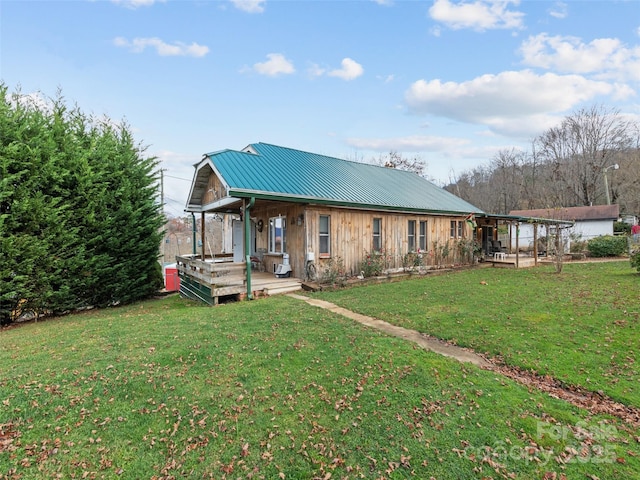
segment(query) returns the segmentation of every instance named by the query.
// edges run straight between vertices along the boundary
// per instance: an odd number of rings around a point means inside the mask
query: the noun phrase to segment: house
[[[510,215],[535,218],[545,218],[571,222],[574,224],[568,228],[563,229],[565,251],[569,251],[571,239],[584,241],[602,235],[613,235],[613,225],[619,218],[619,205],[599,205],[597,206],[585,206],[511,211]],[[519,230],[519,237],[520,245],[533,245],[533,224],[521,223]],[[555,231],[553,226],[548,227],[542,226],[537,238],[543,238]],[[516,235],[514,230],[512,236]]]
[[[252,265],[273,274],[284,274],[307,280],[311,271],[322,272],[332,262],[340,262],[346,275],[357,275],[366,256],[372,252],[384,252],[387,269],[401,269],[408,253],[423,255],[423,264],[434,265],[439,262],[458,263],[470,260],[459,246],[475,240],[474,227],[470,219],[481,210],[412,172],[355,162],[264,143],[254,143],[241,150],[224,150],[206,154],[196,167],[185,210],[200,215],[233,215],[236,220],[232,222],[232,252],[227,252],[235,264]],[[251,296],[251,287],[247,285],[247,293]]]

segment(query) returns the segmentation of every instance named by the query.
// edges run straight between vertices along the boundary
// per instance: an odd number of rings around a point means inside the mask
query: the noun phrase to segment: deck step
[[[264,289],[264,294],[268,296],[279,294],[289,293],[301,290],[303,286],[298,282],[289,282],[287,283],[283,283],[269,287]]]

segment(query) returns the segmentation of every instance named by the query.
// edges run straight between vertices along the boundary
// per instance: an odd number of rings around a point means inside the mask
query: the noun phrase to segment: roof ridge
[[[415,174],[415,172],[388,167],[382,165],[337,157],[333,156],[299,149],[295,148],[278,145],[266,142],[259,142],[255,143],[249,144],[249,146],[256,145],[265,145],[271,147],[279,148],[284,150],[288,150],[302,153],[318,157],[321,157],[353,164],[385,169],[391,170],[399,172]],[[424,177],[420,177],[432,183],[429,179]]]

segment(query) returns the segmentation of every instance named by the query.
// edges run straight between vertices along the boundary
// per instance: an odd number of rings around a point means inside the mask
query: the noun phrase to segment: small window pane
[[[286,219],[283,217],[272,217],[269,221],[269,253],[284,253],[286,250]]]
[[[426,251],[427,239],[427,222],[425,221],[420,221],[419,242],[419,249],[422,251]]]
[[[416,237],[415,239],[416,231],[416,222],[415,220],[412,220],[408,221],[408,250],[413,253],[416,249]]]
[[[381,237],[381,218],[373,218],[373,251],[379,252],[382,250]]]
[[[330,216],[321,215],[319,218],[319,243],[320,255],[326,256],[330,255]]]

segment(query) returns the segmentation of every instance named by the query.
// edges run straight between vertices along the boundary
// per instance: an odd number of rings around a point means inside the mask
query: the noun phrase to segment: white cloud
[[[559,19],[563,19],[567,17],[568,13],[568,8],[567,4],[561,1],[557,1],[549,10],[549,14],[553,17]]]
[[[396,78],[397,77],[393,74],[388,74],[390,75],[378,75],[376,78],[380,79],[384,84],[393,82]]]
[[[130,8],[135,8],[154,5],[153,4],[159,2],[164,2],[167,0],[110,0],[115,4],[124,6]]]
[[[308,69],[307,68],[307,73],[312,77],[318,77],[323,75],[326,73],[326,69],[318,65],[319,64],[312,63]]]
[[[512,4],[518,6],[520,0],[476,0],[471,2],[463,1],[455,3],[450,0],[436,0],[429,10],[431,18],[448,26],[453,29],[473,29],[479,31],[498,29],[522,29],[524,13],[507,9]]]
[[[405,95],[405,102],[410,111],[417,114],[430,114],[453,119],[464,122],[486,125],[493,130],[508,135],[525,130],[539,131],[539,125],[546,124],[550,121],[552,114],[566,111],[583,102],[590,101],[601,95],[623,96],[633,94],[629,88],[601,81],[594,81],[578,75],[559,75],[551,73],[539,75],[528,70],[503,72],[497,75],[484,75],[463,83],[419,80],[413,83]]]
[[[142,53],[147,47],[154,48],[159,56],[182,56],[203,57],[209,52],[209,48],[195,43],[188,45],[181,42],[176,42],[173,44],[169,44],[156,37],[146,38],[135,38],[130,41],[122,37],[116,37],[113,42],[117,47],[127,48],[134,53]]]
[[[346,139],[346,143],[351,147],[382,152],[396,151],[409,152],[424,152],[428,151],[435,152],[459,148],[469,143],[469,140],[460,138],[419,135],[391,138],[359,138],[355,137]]]
[[[260,13],[264,12],[264,5],[266,2],[266,0],[231,0],[231,3],[237,8],[248,13]]]
[[[295,72],[295,69],[292,62],[286,59],[283,54],[275,53],[271,53],[267,55],[268,61],[254,64],[253,69],[260,74],[275,77],[284,74],[291,74]]]
[[[628,48],[618,39],[612,38],[593,39],[590,43],[585,43],[579,38],[567,36],[551,36],[544,33],[529,37],[522,45],[520,49],[523,59],[523,63],[529,66],[564,72],[585,74],[590,73],[600,74],[600,78],[608,78],[640,80],[640,46]]]
[[[354,79],[360,76],[365,72],[362,66],[350,58],[344,58],[341,63],[342,68],[329,71],[327,75],[340,78],[349,81]]]

